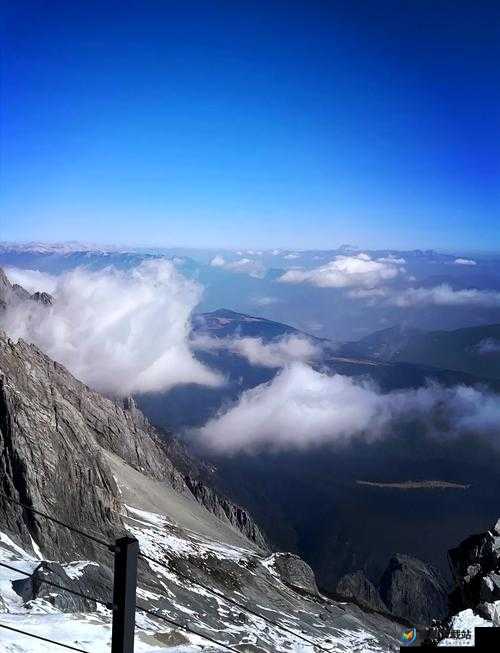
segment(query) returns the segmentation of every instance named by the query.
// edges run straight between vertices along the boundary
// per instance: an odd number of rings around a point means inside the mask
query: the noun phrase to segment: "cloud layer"
[[[37,345],[50,356],[65,365],[77,377],[98,390],[119,395],[165,390],[179,383],[197,383],[207,385],[217,385],[221,383],[220,377],[195,359],[189,347],[190,315],[200,298],[201,290],[199,285],[184,278],[169,261],[146,261],[135,269],[125,272],[110,268],[96,272],[79,268],[55,278],[51,290],[55,298],[53,305],[48,307],[31,301],[20,302],[6,310],[1,326],[14,338],[22,338]],[[18,274],[17,281],[27,281]]]
[[[343,288],[350,287],[373,288],[393,279],[403,272],[400,261],[389,257],[377,259],[372,259],[369,255],[361,253],[357,255],[347,256],[342,255],[319,267],[308,270],[300,269],[287,270],[278,280],[284,283],[307,283],[318,287],[329,288]]]
[[[455,290],[448,284],[441,284],[441,285],[429,288],[409,288],[403,291],[391,292],[387,292],[389,303],[402,307],[406,307],[426,305],[453,306],[465,306],[500,307],[500,292],[492,290],[467,289]]]
[[[221,452],[233,453],[239,451],[301,449],[328,442],[344,442],[355,436],[365,436],[369,441],[382,437],[393,427],[398,420],[415,418],[426,421],[429,430],[437,423],[454,433],[476,429],[491,431],[497,429],[500,418],[500,402],[497,396],[476,389],[459,386],[449,389],[434,384],[414,390],[399,391],[383,394],[371,383],[336,374],[328,375],[317,371],[302,363],[293,363],[285,368],[271,381],[243,393],[236,404],[207,423],[200,431],[200,436],[206,445]]]
[[[253,337],[242,337],[214,338],[205,335],[197,336],[191,340],[193,348],[206,351],[223,350],[230,351],[243,357],[252,365],[270,368],[280,368],[290,363],[299,361],[306,362],[319,358],[321,354],[321,348],[314,344],[306,337],[292,334],[270,342],[264,342],[261,338]]]

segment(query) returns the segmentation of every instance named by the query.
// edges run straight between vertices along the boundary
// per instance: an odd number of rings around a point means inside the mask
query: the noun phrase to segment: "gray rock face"
[[[381,579],[379,587],[381,598],[394,615],[408,620],[416,625],[427,625],[434,619],[444,618],[448,612],[448,589],[445,582],[436,570],[421,561],[406,555],[396,554],[391,559],[388,566]]]
[[[383,602],[377,589],[366,576],[364,572],[360,570],[344,576],[340,579],[336,587],[336,593],[348,599],[353,599],[362,606],[366,607],[373,610],[381,612],[387,612],[388,608]]]
[[[279,553],[273,555],[273,566],[276,571],[284,582],[289,586],[312,595],[318,595],[319,593],[314,573],[310,566],[298,556],[290,553]]]

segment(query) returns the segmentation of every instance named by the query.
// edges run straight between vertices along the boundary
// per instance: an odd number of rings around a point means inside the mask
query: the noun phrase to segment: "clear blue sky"
[[[327,247],[346,242],[367,246],[499,248],[500,235],[500,4],[492,1],[404,0],[246,1],[94,0],[21,0],[3,11],[1,150],[2,173],[0,239],[79,240],[169,245]]]

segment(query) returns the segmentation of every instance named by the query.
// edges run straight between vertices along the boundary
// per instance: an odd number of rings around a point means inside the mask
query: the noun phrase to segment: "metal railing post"
[[[137,564],[139,549],[139,542],[134,538],[124,537],[116,540],[114,551],[115,555],[114,568],[112,636],[111,653],[134,653],[134,641],[136,598],[137,572]]]

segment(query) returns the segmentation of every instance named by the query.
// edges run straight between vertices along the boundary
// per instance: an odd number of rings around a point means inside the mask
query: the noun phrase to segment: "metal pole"
[[[137,563],[139,548],[139,543],[135,538],[123,537],[116,541],[114,549],[115,554],[114,571],[113,605],[112,640],[111,653],[134,653],[134,642],[137,572]]]

